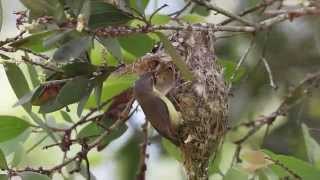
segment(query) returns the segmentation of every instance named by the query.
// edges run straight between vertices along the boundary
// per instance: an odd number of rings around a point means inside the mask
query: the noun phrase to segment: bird
[[[171,101],[163,94],[156,89],[154,85],[155,81],[154,77],[151,71],[141,75],[139,79],[135,82],[134,89],[134,93],[135,97],[142,109],[146,117],[146,118],[157,131],[160,135],[166,138],[178,147],[180,143],[181,144],[177,135],[177,129],[182,120],[180,112],[177,111]]]

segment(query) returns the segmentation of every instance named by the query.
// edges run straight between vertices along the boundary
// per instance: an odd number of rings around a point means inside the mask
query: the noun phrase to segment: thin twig
[[[240,16],[241,17],[254,12],[261,9],[269,6],[273,4],[275,2],[280,0],[271,0],[265,1],[267,0],[262,0],[262,2],[254,6],[249,8],[238,14],[238,16]],[[225,25],[230,23],[236,19],[233,18],[229,18],[217,24],[220,25]]]
[[[24,61],[33,65],[39,66],[44,69],[55,72],[61,72],[63,71],[56,68],[52,67],[51,67],[47,65],[37,62],[36,62],[25,56],[23,56],[20,58]]]
[[[262,61],[266,70],[268,74],[270,85],[273,89],[277,89],[277,85],[275,84],[274,79],[272,74],[271,69],[265,57],[262,57]]]
[[[143,137],[143,141],[140,147],[140,161],[139,170],[137,176],[137,180],[145,180],[145,173],[147,169],[146,160],[148,157],[147,151],[148,139],[148,120],[145,120],[145,122],[142,126]]]
[[[302,180],[302,177],[297,174],[293,171],[287,167],[282,163],[278,160],[275,160],[269,157],[266,157],[264,158],[272,162],[276,165],[280,167],[286,171],[289,173],[287,174],[289,174],[296,179],[301,180]]]
[[[163,4],[163,5],[154,11],[150,16],[148,21],[151,26],[152,22],[151,22],[153,18],[157,13],[163,9],[164,8],[169,6],[167,4]]]
[[[190,0],[188,3],[187,1],[187,4],[182,8],[181,9],[170,14],[167,15],[170,16],[175,16],[172,18],[176,18],[179,17],[184,11],[185,13],[185,11],[189,6],[190,8],[191,3],[192,4]]]
[[[257,25],[241,17],[226,10],[214,5],[207,1],[199,0],[191,0],[194,2],[199,5],[203,6],[209,9],[210,10],[212,10],[224,15],[228,17],[236,20],[244,24],[244,25],[253,26],[251,27],[256,27]]]
[[[249,46],[244,53],[238,62],[235,68],[235,70],[234,70],[230,79],[229,90],[229,92],[232,87],[232,82],[236,76],[237,72],[238,72],[241,66],[247,57],[251,49],[253,49],[254,45],[255,45],[254,40],[256,39],[252,38]]]

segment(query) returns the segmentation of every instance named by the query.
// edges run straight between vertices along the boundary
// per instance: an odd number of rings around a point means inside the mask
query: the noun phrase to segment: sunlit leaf
[[[22,119],[17,117],[11,116],[0,116],[0,142],[2,142],[7,141],[16,137],[22,133],[30,127],[30,124]]]
[[[118,59],[118,61],[122,61],[123,57],[121,50],[121,47],[119,41],[115,38],[99,38],[99,42],[105,46],[108,51],[109,51],[111,55]]]
[[[133,74],[127,74],[119,75],[111,74],[103,84],[102,96],[101,97],[101,102],[104,102],[118,95],[124,91],[132,87],[137,79],[138,79],[138,76]],[[95,107],[96,103],[95,102],[95,97],[91,95],[86,106],[88,108]]]
[[[149,0],[131,0],[129,1],[130,5],[131,8],[136,10],[142,14],[144,14],[145,8],[147,7]]]
[[[223,173],[224,174],[231,168],[233,161],[234,156],[236,149],[236,145],[232,143],[228,142],[225,141],[222,146],[221,149],[220,148],[215,156],[214,156],[209,165],[209,174],[219,173]]]
[[[21,162],[24,157],[26,157],[26,153],[23,146],[22,147],[21,143],[17,143],[19,144],[16,144],[16,149],[14,153],[14,156],[10,164],[13,167],[17,167]]]
[[[61,115],[65,121],[70,123],[74,123],[72,119],[67,112],[63,111],[60,111]]]
[[[134,61],[138,58],[142,56],[151,51],[154,45],[155,41],[149,36],[145,34],[136,34],[132,35],[124,37],[119,37],[118,39],[120,44],[123,49],[128,55],[127,56],[124,52],[124,60],[129,63]]]
[[[223,179],[224,180],[248,180],[248,174],[247,174],[239,169],[233,168],[231,168],[225,175]]]
[[[156,32],[156,33],[163,43],[165,50],[172,58],[173,63],[178,67],[181,72],[182,76],[187,80],[191,80],[193,79],[193,75],[191,71],[189,69],[187,65],[183,60],[181,56],[178,54],[176,50],[168,39],[164,34],[160,32]]]
[[[91,39],[89,36],[86,36],[81,38],[75,39],[65,44],[57,50],[55,52],[52,59],[58,62],[65,62],[76,59],[86,50],[89,49],[92,40]]]
[[[19,175],[22,179],[23,180],[50,180],[52,179],[48,177],[48,176],[34,172],[28,171],[24,171],[26,172],[19,173]]]
[[[49,30],[51,31],[46,31],[33,34],[27,37],[20,40],[14,42],[9,45],[15,48],[23,48],[31,50],[38,53],[45,52],[53,48],[53,47],[46,48],[43,43],[46,38],[53,34],[57,33],[59,31],[55,30]]]
[[[11,63],[4,64],[4,65],[7,77],[12,88],[16,95],[18,99],[22,98],[25,94],[29,93],[29,86],[27,81],[23,73],[20,68],[16,65]],[[31,111],[31,104],[26,102],[23,106],[24,108],[27,112]]]
[[[100,43],[96,41],[94,41],[94,43],[91,49],[89,54],[90,56],[90,62],[94,65],[102,65],[106,63],[106,55],[107,51],[105,47]]]
[[[102,1],[103,0],[91,0],[91,10],[89,22],[89,27],[94,29],[96,28],[109,26],[123,24],[127,22],[132,19],[134,18],[132,17],[123,11],[119,9],[113,5]]]
[[[164,25],[168,23],[171,19],[170,16],[166,15],[154,15],[151,20],[151,23],[155,25]]]
[[[196,14],[185,14],[187,15],[183,15],[181,18],[181,20],[182,20],[190,24],[203,23],[206,21],[204,17]]]
[[[294,173],[304,180],[311,180],[320,179],[320,169],[314,167],[306,162],[291,156],[279,155],[275,154],[270,151],[266,150],[264,150],[265,153],[269,155],[272,159],[272,160],[276,161],[281,164],[282,165],[280,165],[276,163],[272,165],[271,164],[271,168],[280,178],[284,178],[286,176],[292,176],[294,175],[287,170],[288,169]]]
[[[171,156],[177,160],[181,162],[182,162],[182,156],[181,152],[178,147],[173,144],[168,140],[164,138],[162,138],[162,144],[164,148],[169,154]]]
[[[310,135],[308,127],[304,124],[301,125],[302,130],[302,134],[304,141],[304,146],[306,149],[307,155],[309,162],[315,165],[320,165],[320,146],[318,142]]]
[[[6,158],[2,150],[0,148],[0,169],[3,170],[8,168],[8,167],[7,163]]]

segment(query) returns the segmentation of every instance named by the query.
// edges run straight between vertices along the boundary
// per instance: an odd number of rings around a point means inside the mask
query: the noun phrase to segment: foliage
[[[98,0],[19,0],[27,8],[27,12],[17,12],[17,27],[23,30],[15,37],[1,41],[0,57],[8,80],[18,100],[14,107],[22,106],[26,113],[22,116],[0,115],[0,168],[4,174],[0,174],[0,179],[8,179],[14,176],[19,176],[24,180],[48,180],[59,174],[66,179],[73,178],[72,171],[88,179],[95,179],[91,172],[91,157],[89,153],[94,149],[102,151],[133,129],[134,133],[126,141],[117,153],[116,158],[121,166],[123,179],[136,179],[136,171],[145,172],[144,158],[148,155],[139,152],[139,143],[148,143],[141,140],[142,130],[133,128],[131,123],[126,123],[135,112],[134,99],[132,88],[141,73],[138,67],[141,58],[162,48],[171,58],[176,69],[185,80],[194,80],[193,74],[188,68],[175,44],[171,42],[170,31],[218,31],[247,33],[252,33],[256,38],[275,23],[294,19],[300,16],[312,15],[315,10],[319,11],[319,5],[312,1],[306,1],[295,6],[297,10],[274,14],[273,19],[249,23],[241,17],[251,13],[262,19],[256,11],[265,10],[276,1],[254,4],[250,11],[236,15],[204,2],[191,1],[181,10],[168,15],[160,12],[166,5],[154,10],[154,14],[145,14],[149,0],[127,0],[124,8],[121,4]],[[288,120],[292,120],[293,109],[301,104],[305,97],[318,86],[320,74],[316,72],[306,77],[293,88],[288,90],[275,110],[271,113],[248,122],[239,122],[239,125],[232,124],[225,141],[221,146],[219,153],[214,156],[207,169],[211,176],[226,180],[239,179],[257,179],[265,180],[294,178],[308,180],[320,179],[320,146],[317,139],[310,131],[309,124],[302,123],[300,119],[293,125],[287,122],[282,126],[298,129],[292,136],[295,150],[283,152],[268,144],[268,139],[277,133],[277,128],[281,129],[281,124],[272,129],[271,125],[278,121],[278,117],[288,115]],[[250,63],[243,65],[241,60],[245,60],[252,46],[250,46],[237,64],[229,51],[226,55],[217,50],[219,66],[223,69],[225,81],[231,89],[236,88],[252,74]],[[63,161],[52,167],[26,166],[21,162],[32,152],[43,148],[46,150],[53,147],[59,148],[62,154],[67,154]],[[163,139],[159,145],[179,163],[183,163],[183,158],[178,147]],[[215,26],[207,22],[211,10],[231,18]],[[257,59],[264,64],[267,80],[272,85],[274,80],[271,69],[266,59],[265,51],[260,53]],[[25,142],[31,139],[30,131],[42,137],[27,150]],[[3,4],[0,0],[0,31],[3,23]],[[227,26],[229,22],[237,20],[246,26]],[[244,155],[246,148],[261,149]],[[260,81],[254,81],[250,86],[258,88]],[[248,142],[249,137],[257,137],[256,143]],[[76,154],[72,152],[75,147],[81,147]],[[264,129],[266,133],[263,139],[260,134]],[[282,14],[286,14],[285,19],[280,19]],[[257,109],[252,107],[251,113]],[[197,23],[207,23],[201,26]],[[258,90],[253,88],[252,93]],[[157,138],[149,137],[149,140]],[[272,141],[280,139],[276,137]],[[289,141],[290,137],[284,137]],[[17,55],[21,60],[17,60]]]

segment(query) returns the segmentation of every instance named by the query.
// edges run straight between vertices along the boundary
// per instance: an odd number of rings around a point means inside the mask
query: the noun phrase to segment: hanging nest
[[[183,120],[179,127],[174,129],[178,139],[181,143],[178,145],[182,152],[184,161],[184,166],[189,180],[208,180],[208,167],[209,161],[213,158],[221,144],[222,138],[227,129],[228,95],[227,89],[223,77],[222,70],[216,59],[214,48],[214,38],[213,33],[209,32],[191,31],[177,33],[170,38],[172,44],[185,62],[192,73],[194,78],[191,82],[184,79],[179,71],[173,63],[171,57],[161,48],[155,53],[147,55],[131,66],[129,71],[137,73],[141,75],[152,71],[155,75],[155,88],[165,95],[174,105],[176,110],[180,112]]]
[[[176,101],[183,118],[183,124],[179,129],[179,137],[183,142],[180,147],[184,158],[184,166],[189,180],[204,180],[208,179],[208,166],[210,158],[213,158],[216,153],[224,135],[227,129],[228,95],[227,89],[223,77],[222,70],[217,61],[214,49],[214,38],[213,33],[207,32],[191,32],[180,33],[173,37],[173,43],[179,42],[178,48],[189,68],[193,72],[195,79],[191,82],[186,82],[180,77],[176,86],[170,93]]]

